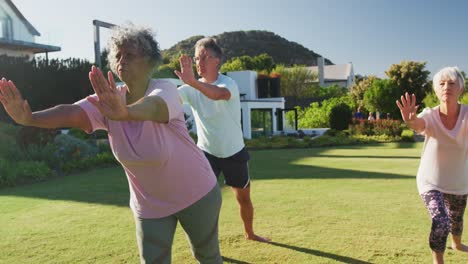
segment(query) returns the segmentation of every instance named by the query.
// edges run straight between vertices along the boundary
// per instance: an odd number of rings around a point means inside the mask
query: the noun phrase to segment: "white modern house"
[[[266,136],[278,134],[282,132],[284,128],[285,120],[283,113],[285,106],[285,101],[284,97],[279,97],[259,98],[261,93],[257,84],[257,72],[253,71],[237,71],[233,72],[228,72],[225,74],[235,80],[239,88],[241,109],[241,122],[244,138],[250,139],[254,136],[264,135]],[[189,117],[187,122],[192,122],[193,125],[191,131],[195,133],[196,129],[191,109],[189,105],[184,105],[184,111]],[[170,81],[178,86],[184,84],[178,79],[164,78],[164,80]]]
[[[35,43],[35,37],[41,35],[34,27],[22,14],[13,3],[11,0],[0,0],[0,56],[5,55],[13,57],[27,57],[31,59],[38,53],[45,53],[47,58],[49,52],[61,51],[61,47]]]
[[[235,80],[239,87],[241,108],[241,120],[244,137],[245,138],[249,139],[256,135],[273,135],[283,131],[284,118],[283,111],[285,107],[285,101],[284,97],[278,97],[260,98],[259,94],[261,93],[257,84],[257,72],[253,71],[237,71],[235,72],[227,72],[228,76]]]
[[[319,56],[317,66],[306,67],[311,71],[318,74],[319,78],[319,85],[322,87],[326,87],[331,86],[336,84],[341,87],[345,87],[348,89],[353,85],[355,81],[355,77],[352,63],[341,64],[331,65],[324,65],[324,58]]]

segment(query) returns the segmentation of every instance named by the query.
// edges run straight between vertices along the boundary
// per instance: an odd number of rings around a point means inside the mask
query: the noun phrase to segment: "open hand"
[[[190,85],[196,80],[193,69],[192,65],[193,65],[192,59],[188,56],[186,55],[182,55],[179,59],[180,64],[181,68],[181,72],[176,70],[174,72],[179,78],[181,80],[185,83]]]
[[[402,94],[401,99],[401,104],[397,99],[396,103],[398,107],[399,108],[403,119],[405,123],[411,122],[411,121],[415,120],[415,119],[417,115],[417,111],[420,105],[416,105],[416,98],[415,94],[412,94],[411,96],[407,93],[405,93],[404,97]]]
[[[0,82],[0,101],[3,105],[6,111],[13,120],[19,124],[24,125],[28,125],[32,120],[32,112],[29,105],[27,101],[23,99],[22,95],[11,80],[7,81],[4,77]]]
[[[87,100],[97,107],[100,112],[106,117],[112,120],[126,120],[128,117],[128,110],[123,98],[117,88],[112,74],[109,70],[108,75],[108,80],[106,80],[100,69],[92,65],[92,69],[89,73],[89,78],[96,94],[98,99],[91,97],[87,97]]]

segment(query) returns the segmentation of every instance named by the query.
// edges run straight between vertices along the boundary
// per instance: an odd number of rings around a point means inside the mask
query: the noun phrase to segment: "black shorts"
[[[208,153],[204,152],[211,166],[216,177],[218,178],[221,172],[223,173],[225,180],[225,184],[237,188],[247,188],[250,184],[250,180],[248,166],[248,162],[250,158],[248,151],[244,147],[242,150],[231,156],[226,158],[219,158]]]

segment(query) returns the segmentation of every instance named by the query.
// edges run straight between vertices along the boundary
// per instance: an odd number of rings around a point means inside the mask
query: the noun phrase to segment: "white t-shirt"
[[[418,117],[425,119],[425,129],[422,133],[425,137],[420,164],[417,176],[417,180],[418,190],[420,194],[432,190],[437,190],[449,194],[464,195],[468,193],[468,105],[461,105],[459,116],[455,126],[451,131],[445,128],[439,116],[439,106],[432,108],[426,108]]]
[[[191,105],[197,129],[198,140],[197,144],[200,149],[217,157],[224,158],[231,156],[240,151],[244,146],[241,124],[241,112],[238,86],[234,80],[222,74],[218,74],[218,79],[210,84],[229,89],[231,96],[229,100],[213,100],[207,97],[198,90],[188,85],[181,86],[178,90],[183,103]]]

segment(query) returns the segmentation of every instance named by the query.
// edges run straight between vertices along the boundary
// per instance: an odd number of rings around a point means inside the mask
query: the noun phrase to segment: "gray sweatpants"
[[[218,234],[218,221],[221,204],[221,192],[217,183],[214,188],[206,195],[201,199],[190,206],[172,215],[163,218],[153,219],[147,219],[135,218],[137,239],[141,263],[159,263],[164,264],[171,263],[171,249],[177,222],[179,221],[189,240],[194,257],[202,264],[222,264],[222,259],[219,247]]]

